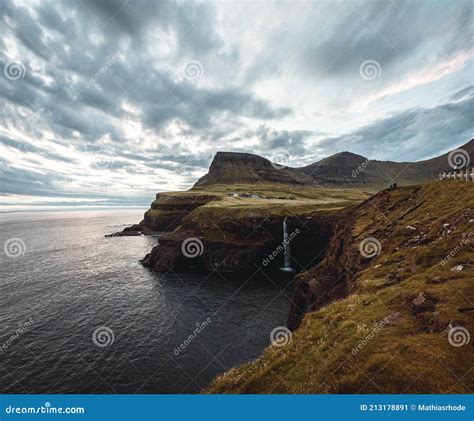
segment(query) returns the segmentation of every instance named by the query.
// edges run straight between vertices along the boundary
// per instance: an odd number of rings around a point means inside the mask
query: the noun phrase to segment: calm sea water
[[[172,274],[160,275],[151,273],[137,262],[158,242],[154,237],[103,237],[141,219],[143,211],[109,211],[94,211],[2,214],[0,220],[0,393],[195,393],[207,386],[215,376],[235,366],[256,358],[270,342],[270,333],[273,328],[285,324],[291,293],[283,288],[285,284],[256,276],[252,278],[226,279],[220,275]],[[4,250],[8,240],[8,254],[16,257],[9,257]],[[202,327],[201,332],[196,331],[197,323]]]

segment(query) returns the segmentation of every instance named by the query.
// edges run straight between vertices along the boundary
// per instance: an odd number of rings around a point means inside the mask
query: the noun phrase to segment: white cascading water
[[[279,269],[286,272],[294,272],[294,270],[291,266],[291,256],[289,240],[287,229],[286,216],[283,221],[283,237],[284,259],[284,266]]]

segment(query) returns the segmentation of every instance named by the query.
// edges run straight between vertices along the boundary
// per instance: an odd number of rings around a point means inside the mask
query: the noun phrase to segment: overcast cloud
[[[316,1],[218,2],[91,0],[68,0],[39,2],[2,0],[0,9],[0,203],[6,209],[35,205],[93,204],[124,205],[147,205],[157,191],[189,188],[205,172],[215,152],[221,150],[257,153],[270,159],[285,153],[293,166],[306,165],[344,149],[370,157],[380,144],[386,145],[376,159],[410,161],[429,158],[466,143],[472,136],[474,89],[473,78],[473,5],[471,1]]]

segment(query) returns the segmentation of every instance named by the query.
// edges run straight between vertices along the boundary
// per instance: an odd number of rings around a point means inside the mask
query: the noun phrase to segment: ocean
[[[143,210],[101,210],[91,211],[18,212],[0,214],[0,393],[198,393],[210,383],[214,377],[232,368],[257,358],[270,342],[270,333],[276,327],[285,325],[290,304],[291,292],[284,281],[272,280],[257,275],[228,277],[222,274],[173,273],[154,274],[138,262],[157,242],[159,238],[146,236],[105,238],[104,235],[118,231],[142,218]]]

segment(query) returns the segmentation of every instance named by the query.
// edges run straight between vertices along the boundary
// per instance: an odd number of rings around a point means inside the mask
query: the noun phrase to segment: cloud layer
[[[4,0],[0,6],[0,101],[0,202],[5,206],[42,203],[101,204],[147,204],[155,191],[188,188],[207,168],[214,153],[219,150],[254,152],[270,158],[282,153],[290,155],[292,165],[304,165],[344,149],[368,156],[381,144],[388,145],[378,158],[402,161],[427,158],[465,143],[472,135],[473,86],[472,9],[471,1],[443,2],[422,1],[269,2],[95,1],[23,2]]]

